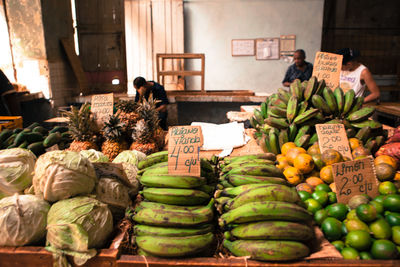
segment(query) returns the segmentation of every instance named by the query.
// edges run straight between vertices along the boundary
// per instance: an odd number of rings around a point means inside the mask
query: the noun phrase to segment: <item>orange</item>
[[[312,186],[306,183],[301,183],[297,185],[296,188],[297,191],[305,191],[311,194],[312,192],[313,194],[314,188]]]
[[[296,168],[303,174],[311,172],[314,168],[314,164],[313,160],[311,156],[307,154],[299,154],[294,160],[293,164],[295,168]]]
[[[331,188],[332,192],[336,193],[336,186],[335,182],[333,182],[328,186]]]
[[[310,155],[316,154],[320,154],[321,153],[320,150],[318,143],[317,142],[315,143],[307,149],[307,153]]]
[[[306,179],[305,182],[311,186],[314,187],[320,184],[322,184],[325,182],[321,181],[323,180],[317,177],[310,177]]]
[[[286,157],[282,154],[277,154],[276,157],[277,162],[278,161],[283,157]]]
[[[395,176],[393,180],[396,181],[400,181],[400,172],[396,172]]]
[[[371,155],[371,152],[366,148],[362,146],[360,146],[356,148],[352,151],[352,154],[353,158],[356,158],[360,156],[366,156]]]
[[[297,168],[293,167],[289,167],[285,169],[283,173],[288,182],[293,185],[297,185],[302,182],[303,178],[302,174],[300,172]]]
[[[287,156],[286,155],[289,149],[297,147],[296,146],[294,142],[286,142],[288,143],[284,143],[281,148],[281,153],[283,156]]]
[[[320,174],[319,169],[318,171],[315,167],[314,169],[314,170],[306,175],[308,176],[306,177],[318,177],[318,179]],[[313,165],[315,166],[315,164]]]
[[[376,175],[379,181],[383,182],[384,181],[390,181],[394,179],[396,173],[396,169],[391,165],[386,163],[380,163],[376,165],[375,164]]]
[[[277,163],[276,167],[283,171],[285,169],[288,167],[290,167],[288,160],[285,156],[281,155],[278,160],[278,156],[277,158],[278,164]]]
[[[289,149],[286,154],[286,158],[288,159],[289,164],[293,165],[294,163],[295,158],[300,154],[306,154],[306,150],[304,148],[300,147],[294,147]]]
[[[392,157],[388,155],[380,155],[374,159],[374,164],[377,165],[381,163],[385,163],[390,165],[395,169],[397,169],[397,161]]]
[[[330,165],[336,163],[342,162],[343,160],[343,158],[341,154],[337,151],[333,149],[327,149],[329,150],[325,150],[321,155],[322,156],[322,160],[326,165]]]
[[[317,170],[321,170],[325,165],[325,164],[322,159],[322,155],[320,154],[313,154],[312,157]]]
[[[352,151],[358,147],[362,146],[363,145],[361,140],[360,140],[356,138],[350,138],[349,141],[349,143],[351,150]]]
[[[325,183],[330,184],[333,182],[333,175],[332,166],[330,165],[322,168],[320,172],[320,177]]]

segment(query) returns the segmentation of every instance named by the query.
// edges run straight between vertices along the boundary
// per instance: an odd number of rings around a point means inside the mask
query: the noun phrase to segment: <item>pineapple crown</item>
[[[64,112],[64,114],[68,119],[68,127],[70,132],[74,139],[78,141],[92,141],[96,131],[96,125],[91,112],[89,103],[84,103],[79,110],[77,107],[71,106],[71,111]]]
[[[103,131],[104,133],[104,137],[108,140],[118,141],[121,140],[123,134],[123,130],[125,126],[124,123],[121,122],[119,118],[119,117],[118,113],[117,115],[112,115],[110,116],[108,121],[104,123]]]
[[[136,109],[138,104],[133,100],[120,100],[116,103],[116,107],[117,109],[127,113],[135,112]]]
[[[149,131],[154,132],[159,126],[159,121],[158,112],[156,109],[156,104],[161,101],[154,99],[152,95],[150,95],[148,99],[149,100],[147,100],[143,98],[139,104],[136,111],[137,111],[139,118],[139,119],[143,119],[145,121]]]
[[[152,140],[154,132],[153,132],[150,130],[148,125],[144,119],[142,119],[138,121],[133,129],[132,136],[133,141],[141,144],[150,143]]]

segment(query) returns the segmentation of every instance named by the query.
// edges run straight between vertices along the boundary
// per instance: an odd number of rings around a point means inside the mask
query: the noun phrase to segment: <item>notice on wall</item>
[[[256,39],[256,60],[272,60],[279,59],[280,55],[279,38],[265,38],[263,39]]]
[[[181,175],[200,176],[201,167],[200,164],[200,149],[203,144],[203,138],[200,126],[177,126],[169,128],[168,151],[168,173]]]
[[[253,39],[233,39],[231,42],[231,50],[232,56],[254,56],[255,54],[255,40]]]
[[[378,196],[378,182],[373,162],[373,156],[369,156],[363,159],[332,164],[333,175],[336,188],[336,192],[337,198],[339,203],[347,203],[352,197],[357,195],[366,194],[372,198]]]
[[[333,90],[340,84],[340,73],[342,65],[342,60],[343,56],[337,54],[322,52],[317,52],[315,58],[312,77],[313,76],[317,77],[318,80],[325,80],[326,85]]]
[[[341,156],[353,159],[346,132],[343,124],[316,124],[316,130],[318,137],[318,141],[321,153],[329,149],[333,149],[337,151],[343,155]]]
[[[109,93],[111,94],[103,94],[93,95],[91,101],[91,111],[93,114],[96,122],[98,126],[103,126],[104,122],[108,120],[111,115],[113,115],[113,104],[114,100],[113,93]]]

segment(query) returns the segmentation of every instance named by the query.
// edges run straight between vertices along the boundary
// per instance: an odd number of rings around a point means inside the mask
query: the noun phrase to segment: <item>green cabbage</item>
[[[80,154],[85,157],[89,159],[92,162],[109,162],[109,158],[101,152],[94,149],[90,149],[88,150],[84,150],[80,151]]]
[[[82,265],[89,259],[95,256],[96,252],[95,248],[101,248],[105,246],[113,229],[113,220],[112,215],[106,204],[89,197],[76,197],[59,201],[52,205],[48,214],[47,221],[47,249],[52,252],[58,260],[62,259],[64,255],[70,255],[74,257],[74,262],[78,265]]]
[[[136,166],[132,164],[123,162],[122,165],[122,166],[127,178],[128,178],[130,185],[131,183],[131,187],[129,190],[129,195],[132,197],[136,196],[139,190],[140,186],[140,184],[137,178],[137,174],[138,170],[137,166]]]
[[[109,206],[115,218],[115,216],[123,215],[126,208],[131,204],[131,200],[129,194],[129,188],[123,184],[119,180],[112,178],[100,178],[98,183],[96,186],[96,198]]]
[[[47,202],[33,195],[20,195],[17,193],[12,196],[6,197],[0,200],[0,246],[24,246],[39,241],[45,237],[46,233],[47,216],[50,206]]]
[[[35,164],[36,156],[29,150],[21,148],[14,148],[10,149],[0,150],[0,196],[10,196],[18,192],[22,192],[32,184],[33,173]]]
[[[78,152],[68,151],[51,151],[40,156],[37,161],[35,167],[35,173],[33,179],[34,190],[36,195],[42,195],[44,199],[50,202],[54,202],[62,199],[66,199],[74,196],[88,194],[92,192],[95,186],[97,179],[93,165],[86,157],[81,156]]]
[[[146,158],[146,154],[136,150],[125,150],[117,155],[117,157],[111,162],[116,163],[129,163],[135,165],[136,167],[138,163]]]

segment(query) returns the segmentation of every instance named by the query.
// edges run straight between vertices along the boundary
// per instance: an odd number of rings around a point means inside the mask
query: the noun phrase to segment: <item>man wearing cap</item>
[[[360,55],[359,51],[353,49],[347,48],[337,50],[337,54],[343,55],[342,65],[342,69],[340,75],[340,87],[346,92],[351,89],[355,91],[355,96],[365,96],[364,103],[370,102],[374,100],[379,100],[380,95],[380,91],[376,83],[373,78],[371,73],[366,66],[365,66],[356,60]],[[365,97],[366,89],[367,87],[370,93]]]

